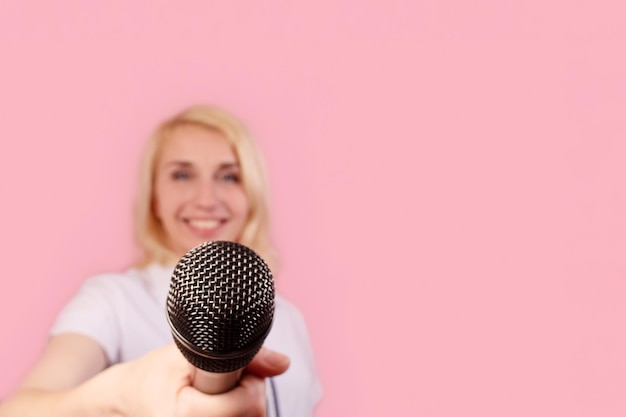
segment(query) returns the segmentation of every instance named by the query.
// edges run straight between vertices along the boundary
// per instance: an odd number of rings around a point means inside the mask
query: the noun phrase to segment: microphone
[[[272,274],[267,264],[257,253],[242,244],[226,241],[209,241],[194,247],[179,260],[172,274],[167,301],[167,318],[175,342],[182,354],[193,367],[192,386],[207,394],[217,394],[228,391],[237,384],[245,367],[260,349],[272,326],[275,306],[275,290]]]

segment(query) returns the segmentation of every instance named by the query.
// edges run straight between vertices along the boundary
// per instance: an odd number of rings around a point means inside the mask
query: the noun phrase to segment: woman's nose
[[[209,181],[200,181],[197,185],[195,192],[195,203],[200,206],[205,207],[211,207],[217,204],[219,201],[218,191],[216,186],[213,182]]]

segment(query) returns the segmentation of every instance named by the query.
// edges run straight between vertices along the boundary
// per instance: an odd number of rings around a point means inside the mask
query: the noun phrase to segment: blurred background
[[[3,270],[0,286],[0,399],[10,394],[41,352],[55,314],[88,275],[126,268],[134,258],[131,211],[139,156],[155,123],[188,105],[201,102],[222,105],[242,117],[260,141],[269,166],[272,189],[274,236],[283,261],[277,288],[304,311],[325,392],[317,416],[446,416],[623,416],[626,412],[626,256],[626,174],[623,161],[626,149],[626,78],[624,6],[620,1],[462,0],[311,1],[111,0],[106,2],[2,0],[0,4],[0,144],[0,222]]]

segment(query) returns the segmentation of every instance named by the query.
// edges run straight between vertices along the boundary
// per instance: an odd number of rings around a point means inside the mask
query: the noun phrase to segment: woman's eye
[[[222,175],[221,178],[223,181],[230,182],[238,183],[240,180],[240,178],[238,174],[234,173],[229,173]]]
[[[190,178],[190,174],[186,171],[176,171],[172,173],[172,179],[177,180],[185,180]]]

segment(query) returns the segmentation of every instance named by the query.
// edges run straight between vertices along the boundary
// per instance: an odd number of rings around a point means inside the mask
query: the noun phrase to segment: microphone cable
[[[269,380],[271,388],[272,396],[274,407],[275,412],[274,415],[276,417],[280,417],[280,415],[278,399],[277,391],[275,383],[274,378],[269,378]]]

